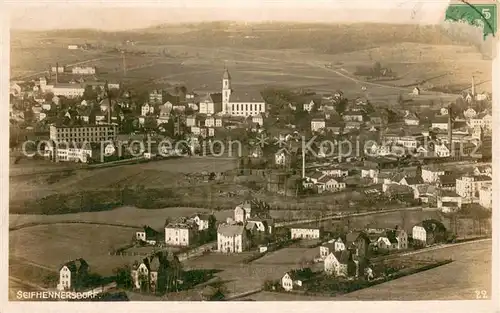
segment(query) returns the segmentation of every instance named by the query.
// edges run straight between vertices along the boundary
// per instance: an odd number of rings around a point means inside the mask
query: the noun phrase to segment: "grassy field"
[[[284,275],[287,271],[300,267],[299,260],[297,262],[271,263],[266,262],[262,263],[257,260],[248,264],[237,264],[242,260],[251,254],[247,253],[236,255],[229,255],[213,254],[190,260],[184,263],[186,268],[209,268],[223,270],[216,274],[225,284],[230,294],[235,294],[261,287],[265,280],[271,279],[272,280],[278,279]],[[317,254],[319,248],[304,249],[290,248],[286,248],[272,253],[268,256],[279,261],[288,260],[287,253],[289,252],[298,258],[302,253],[307,256]]]
[[[47,267],[58,270],[61,265],[67,261],[82,257],[88,262],[92,271],[104,275],[111,275],[113,269],[119,266],[132,263],[134,257],[108,256],[108,250],[122,246],[130,242],[134,234],[133,230],[128,228],[98,225],[68,224],[57,224],[55,225],[41,225],[10,232],[9,237],[9,253],[10,257],[27,259]]]
[[[205,158],[184,158],[182,159],[171,159],[139,164],[89,170],[76,170],[62,176],[56,173],[51,173],[35,175],[18,175],[34,173],[41,170],[47,171],[56,170],[52,163],[40,161],[39,168],[35,170],[35,163],[31,165],[32,170],[25,169],[23,163],[16,165],[11,165],[11,172],[16,173],[10,179],[10,201],[24,201],[28,199],[35,199],[42,196],[55,193],[66,193],[84,190],[94,190],[127,186],[132,187],[139,185],[158,188],[165,187],[176,187],[180,184],[187,185],[184,174],[207,172],[223,172],[236,168],[236,161],[227,159]],[[73,167],[61,163],[61,171]]]
[[[101,223],[109,223],[129,225],[140,227],[144,225],[148,225],[154,228],[162,228],[167,218],[172,219],[183,216],[187,216],[198,212],[202,213],[210,211],[197,208],[170,208],[151,210],[132,208],[134,207],[122,207],[111,211],[91,212],[76,213],[55,215],[41,215],[19,214],[10,214],[9,219],[9,227],[13,227],[25,224],[36,223],[52,223],[68,221],[79,221]],[[214,212],[218,220],[224,220],[234,212],[227,211]]]

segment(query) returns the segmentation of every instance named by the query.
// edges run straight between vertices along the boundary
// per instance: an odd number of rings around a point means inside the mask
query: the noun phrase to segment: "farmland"
[[[400,278],[364,289],[343,295],[335,297],[334,301],[405,301],[428,300],[471,300],[476,299],[476,290],[485,290],[489,296],[491,292],[491,241],[483,241],[481,242],[473,242],[416,254],[417,258],[426,258],[441,259],[452,258],[453,262],[436,268]],[[289,300],[300,301],[315,300],[319,301],[332,300],[333,298],[318,296],[268,292],[260,292],[240,299],[252,299],[258,301],[285,301]]]
[[[99,225],[69,224],[56,224],[54,225],[41,225],[15,231],[9,234],[10,247],[9,256],[12,258],[21,258],[35,261],[39,264],[57,270],[61,264],[80,257],[84,257],[90,265],[93,272],[96,272],[102,275],[111,275],[114,268],[125,264],[131,264],[132,258],[117,257],[108,255],[108,251],[130,242],[134,234],[133,230],[129,228]]]

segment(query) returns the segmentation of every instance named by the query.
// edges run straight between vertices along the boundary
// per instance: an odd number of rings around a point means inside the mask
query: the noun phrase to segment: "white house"
[[[247,201],[246,201],[238,205],[234,210],[234,221],[237,222],[244,222],[252,217],[252,206],[251,202]]]
[[[172,223],[165,226],[165,242],[167,245],[180,246],[188,246],[192,243],[192,239],[194,238],[196,229],[195,231],[193,225],[182,223]]]
[[[154,114],[154,106],[149,104],[150,103],[146,103],[142,105],[141,110],[141,114],[142,116],[146,116],[152,114]]]
[[[485,185],[491,184],[492,179],[488,176],[472,176],[466,175],[456,180],[456,193],[462,197],[468,199],[479,198],[479,192],[481,188]]]
[[[306,270],[295,270],[285,273],[285,274],[281,279],[281,284],[282,288],[286,291],[290,291],[294,289],[294,287],[302,287],[304,283],[308,278],[308,277],[311,273]]]
[[[336,178],[325,176],[321,178],[320,178],[316,184],[317,184],[319,189],[321,189],[320,192],[324,191],[333,192],[342,190],[346,188],[346,183],[341,180],[341,178]]]
[[[228,253],[240,253],[244,251],[248,248],[248,241],[244,225],[236,225],[222,224],[218,226],[217,235],[217,246],[219,252]]]
[[[483,207],[491,210],[492,208],[492,198],[493,200],[492,193],[492,187],[489,183],[488,185],[482,186],[480,190],[479,191],[479,204]]]
[[[198,224],[198,230],[201,231],[209,228],[210,215],[208,214],[203,214],[197,213],[199,214],[195,214],[191,219],[197,226]]]
[[[263,122],[264,120],[262,114],[259,114],[252,117],[252,122],[261,125],[259,126],[263,126]]]
[[[422,169],[421,176],[424,182],[429,183],[434,183],[438,181],[439,176],[444,175],[445,175],[445,171],[441,169],[435,167],[429,166],[423,166]]]
[[[422,225],[415,225],[412,229],[412,237],[414,241],[417,240],[421,242],[426,243],[427,241],[427,233],[425,229]]]
[[[357,264],[352,260],[352,255],[349,250],[345,250],[340,252],[331,253],[325,258],[324,263],[324,272],[328,274],[336,277],[340,277],[357,276]]]
[[[298,239],[296,238],[305,239],[319,239],[321,235],[321,230],[318,228],[291,228],[291,239]]]
[[[59,271],[59,282],[57,285],[56,289],[61,291],[64,290],[75,290],[76,285],[82,281],[78,281],[84,278],[88,274],[89,266],[87,262],[81,258],[76,260],[70,261],[62,265]]]
[[[412,95],[418,96],[418,94],[419,96],[421,92],[420,88],[416,87],[412,90]]]
[[[313,132],[317,132],[320,130],[325,128],[326,127],[326,123],[325,119],[319,118],[315,118],[311,120],[311,131]]]
[[[150,227],[148,226],[144,226],[143,230],[139,231],[136,232],[136,240],[145,242],[148,244],[152,245],[156,245],[158,241],[159,237],[159,233]]]
[[[450,151],[448,147],[444,144],[439,144],[441,145],[435,145],[434,150],[436,156],[441,157],[449,157],[450,155]]]

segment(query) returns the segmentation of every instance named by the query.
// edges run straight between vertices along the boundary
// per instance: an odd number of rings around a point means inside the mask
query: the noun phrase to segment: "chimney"
[[[57,85],[58,81],[58,71],[59,67],[57,62],[56,64],[55,79],[56,80],[55,82]]]
[[[49,65],[49,71],[48,69],[49,76],[49,80],[51,80],[51,78],[52,68],[50,64]]]
[[[450,156],[454,156],[453,142],[452,137],[452,107],[453,106],[449,105],[448,110],[448,144],[450,151]]]
[[[474,76],[472,76],[471,92],[471,94],[474,98],[475,94],[475,85]]]

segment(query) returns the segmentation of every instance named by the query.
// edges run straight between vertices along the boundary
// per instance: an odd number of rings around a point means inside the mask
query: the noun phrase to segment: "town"
[[[131,300],[187,300],[220,301],[314,297],[324,300],[453,263],[452,257],[423,257],[426,253],[467,243],[478,244],[491,237],[492,185],[492,93],[481,91],[473,72],[465,90],[445,97],[419,83],[404,89],[389,89],[390,97],[396,99],[393,106],[383,105],[368,96],[373,84],[396,75],[390,67],[377,61],[351,75],[360,82],[355,92],[332,86],[325,88],[270,86],[247,88],[236,68],[224,62],[218,71],[217,89],[191,88],[189,81],[141,89],[118,78],[110,79],[109,72],[91,63],[66,65],[54,58],[42,72],[26,79],[10,79],[10,128],[16,130],[10,139],[11,169],[10,238],[40,226],[48,229],[23,236],[52,240],[50,227],[61,227],[55,231],[64,236],[65,227],[80,227],[66,238],[63,245],[79,247],[70,238],[85,233],[98,235],[87,243],[77,239],[86,249],[53,252],[58,257],[31,257],[28,251],[18,251],[10,255],[10,282],[35,290],[97,292],[103,300],[121,297]],[[125,76],[132,71],[127,64],[128,48],[115,52],[121,63],[116,70]],[[102,48],[76,42],[62,47],[70,53],[86,52]],[[319,70],[344,72],[336,65],[325,61],[314,66]],[[98,232],[107,227],[117,229],[106,234],[114,238],[100,241]],[[122,46],[138,47],[132,40]],[[31,220],[22,215],[41,216]],[[16,190],[22,199],[14,199]],[[159,171],[164,165],[169,171]]]

